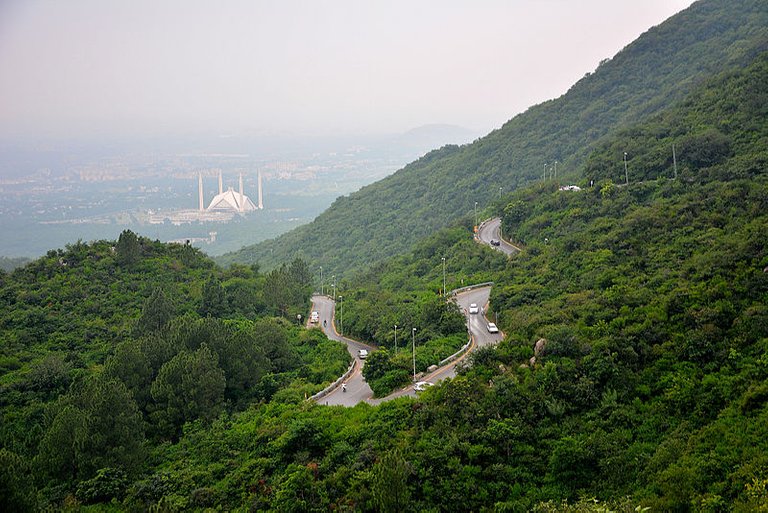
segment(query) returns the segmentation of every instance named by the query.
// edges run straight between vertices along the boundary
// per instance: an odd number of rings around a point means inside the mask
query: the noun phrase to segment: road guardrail
[[[346,372],[333,383],[314,395],[307,400],[316,401],[323,397],[339,386],[343,382],[347,380],[354,370],[357,364],[357,359],[354,357],[352,363]]]

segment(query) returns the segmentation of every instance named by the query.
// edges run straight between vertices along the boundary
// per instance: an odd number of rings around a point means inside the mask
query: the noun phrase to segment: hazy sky
[[[485,132],[500,125],[529,106],[559,96],[601,60],[614,55],[643,32],[691,4],[692,0],[333,0],[0,0],[0,136],[20,134],[46,135],[143,134],[204,132],[219,133],[309,133],[324,134],[400,132],[427,123],[451,123]]]

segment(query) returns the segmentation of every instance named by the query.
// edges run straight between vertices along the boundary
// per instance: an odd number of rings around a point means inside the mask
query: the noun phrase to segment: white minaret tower
[[[199,210],[200,212],[204,211],[204,199],[203,190],[202,173],[203,172],[199,171],[198,176],[199,201]]]
[[[244,199],[243,182],[243,178],[242,173],[240,173],[239,178],[240,199],[239,200],[239,211],[243,213],[244,207]]]
[[[264,209],[263,204],[262,185],[262,174],[260,170],[258,173],[258,209]]]
[[[222,171],[223,170],[219,169],[218,184],[218,193],[221,194],[223,193],[223,186]]]

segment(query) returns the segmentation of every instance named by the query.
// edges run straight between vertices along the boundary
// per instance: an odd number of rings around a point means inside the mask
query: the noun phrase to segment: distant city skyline
[[[0,5],[0,137],[88,137],[104,135],[176,135],[204,133],[219,135],[275,134],[330,135],[401,132],[421,125],[439,123],[462,126],[485,134],[530,106],[564,94],[570,86],[650,28],[690,5],[693,0],[490,0],[486,1],[436,0],[378,2],[286,0],[208,2],[203,1],[4,0]]]

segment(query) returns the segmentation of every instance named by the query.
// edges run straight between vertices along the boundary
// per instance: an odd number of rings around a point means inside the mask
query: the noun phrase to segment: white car
[[[477,304],[476,303],[472,303],[469,307],[469,313],[471,314],[475,314],[479,313],[479,308]]]
[[[487,325],[487,328],[488,332],[493,333],[498,333],[499,331],[498,327],[494,324],[496,323],[489,322]]]
[[[430,387],[434,386],[434,384],[430,382],[426,381],[420,381],[414,384],[414,390],[417,392],[421,392],[425,390]]]
[[[362,359],[366,359],[368,355],[368,351],[364,349],[360,349],[357,353],[358,358]]]
[[[310,321],[312,323],[318,323],[319,321],[319,314],[317,311],[313,311],[311,312]]]

